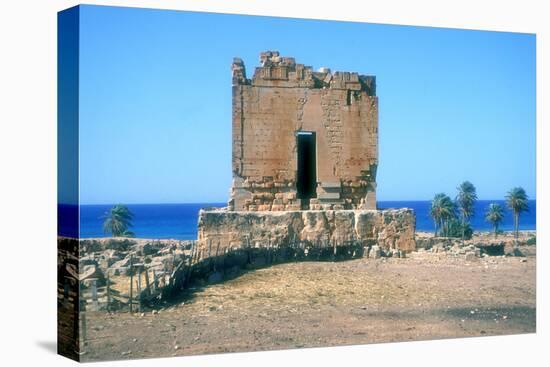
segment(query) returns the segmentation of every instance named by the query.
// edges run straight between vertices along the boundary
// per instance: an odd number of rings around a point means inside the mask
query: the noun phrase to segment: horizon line
[[[58,203],[58,205],[76,205],[84,206],[82,205],[90,206],[97,205],[95,206],[111,205],[115,205],[119,204],[124,205],[170,205],[193,204],[227,204],[227,201],[201,201],[197,202],[128,202],[92,203],[81,203],[77,204],[65,203]],[[378,203],[383,202],[422,202],[431,201],[434,199],[392,199],[390,200],[377,200]],[[477,199],[477,201],[505,201],[505,198],[497,199]],[[536,201],[536,198],[528,198],[528,201]]]

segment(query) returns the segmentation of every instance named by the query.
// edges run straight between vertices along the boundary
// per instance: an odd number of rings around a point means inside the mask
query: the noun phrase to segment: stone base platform
[[[388,209],[384,210],[324,210],[247,212],[243,211],[215,210],[201,210],[199,214],[198,235],[202,257],[214,256],[222,253],[228,249],[235,249],[243,247],[279,247],[301,242],[322,246],[328,243],[334,246],[348,244],[352,241],[360,241],[367,247],[378,245],[383,251],[398,250],[405,252],[413,251],[416,247],[415,240],[415,215],[413,209]]]

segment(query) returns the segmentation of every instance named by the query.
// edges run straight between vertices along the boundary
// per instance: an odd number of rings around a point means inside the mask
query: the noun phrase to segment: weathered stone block
[[[340,193],[338,192],[322,192],[317,195],[317,196],[319,200],[336,200],[340,199]]]
[[[321,186],[322,188],[327,190],[332,189],[334,190],[342,188],[340,182],[321,182]]]
[[[286,199],[289,200],[295,200],[296,198],[296,192],[288,192],[290,193],[286,193]]]

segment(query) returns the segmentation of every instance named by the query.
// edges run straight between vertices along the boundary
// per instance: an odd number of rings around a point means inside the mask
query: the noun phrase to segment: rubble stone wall
[[[296,63],[293,58],[279,56],[279,52],[265,52],[260,55],[261,66],[256,68],[252,79],[247,79],[243,60],[235,58],[232,66],[233,78],[233,144],[232,159],[233,183],[229,208],[236,211],[282,211],[307,209],[376,209],[376,171],[378,163],[378,99],[376,95],[375,77],[362,75],[352,72],[332,72],[324,67],[315,73],[311,67]],[[316,197],[303,204],[296,196],[297,158],[297,141],[296,134],[300,131],[314,132],[316,137],[317,188]]]
[[[311,243],[327,241],[332,241],[339,245],[352,241],[361,241],[366,246],[379,245],[384,251],[397,250],[407,252],[415,250],[415,216],[412,209],[390,209],[386,210],[322,210],[266,212],[240,212],[223,210],[211,211],[201,210],[199,216],[198,239],[201,247],[211,246],[221,250],[228,248],[238,248],[244,246],[258,247],[275,246],[284,246],[294,241],[307,241]]]

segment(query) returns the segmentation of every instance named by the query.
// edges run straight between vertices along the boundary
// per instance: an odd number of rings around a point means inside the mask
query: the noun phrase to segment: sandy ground
[[[362,259],[336,263],[326,262],[289,263],[248,272],[230,281],[194,290],[185,298],[158,312],[147,311],[142,314],[117,313],[109,314],[101,312],[87,314],[87,343],[81,358],[85,361],[280,349],[419,340],[524,333],[534,333],[536,328],[535,257],[484,257],[468,262],[462,257],[420,251],[410,254],[408,258]]]

